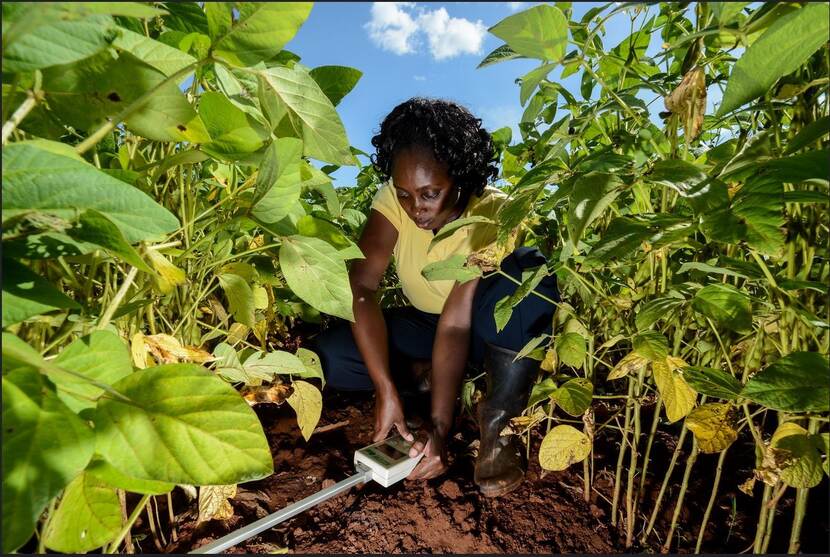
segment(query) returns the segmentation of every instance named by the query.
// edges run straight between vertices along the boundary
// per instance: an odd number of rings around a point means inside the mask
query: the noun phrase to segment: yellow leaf
[[[230,326],[229,331],[227,338],[227,342],[232,345],[234,345],[246,339],[250,331],[250,327],[242,323],[236,322]]]
[[[322,409],[322,396],[320,392],[316,387],[309,383],[304,381],[294,381],[292,384],[293,392],[287,399],[288,402],[295,411],[297,415],[297,420],[303,437],[307,440],[309,439],[320,418]]]
[[[254,306],[255,309],[260,309],[262,310],[267,309],[269,304],[267,291],[264,287],[260,286],[255,286],[252,290],[253,294]]]
[[[552,372],[556,370],[558,363],[558,357],[554,348],[549,348],[546,353],[545,357],[541,364],[542,369],[548,372]]]
[[[730,403],[707,403],[691,411],[685,421],[686,425],[692,432],[697,440],[700,451],[704,453],[716,453],[725,450],[737,439],[737,433],[735,429],[734,408]]]
[[[638,371],[649,363],[648,359],[634,352],[631,352],[618,362],[611,371],[608,376],[608,380],[613,380],[621,378]]]
[[[772,437],[770,444],[771,448],[782,452],[783,461],[779,462],[781,481],[790,486],[798,488],[812,488],[819,484],[823,476],[821,456],[806,429],[792,422],[784,422],[777,428]]]
[[[265,386],[245,387],[241,392],[243,397],[250,406],[262,403],[274,403],[280,406],[287,398],[291,391],[291,387],[285,384],[274,384],[276,385]]]
[[[653,373],[656,385],[664,404],[669,422],[672,423],[684,417],[694,408],[697,394],[685,381],[681,374],[676,369],[688,366],[682,359],[669,356],[663,360],[653,362]]]
[[[142,369],[148,368],[147,357],[147,350],[145,342],[145,337],[142,332],[138,332],[131,338],[131,352],[133,363],[137,368]]]
[[[539,449],[539,460],[542,467],[547,470],[558,471],[564,470],[572,464],[583,461],[590,454],[591,448],[591,442],[588,436],[570,425],[560,425],[553,428],[544,438]]]
[[[157,334],[143,337],[145,344],[157,361],[164,363],[178,363],[181,361],[188,361],[196,363],[204,363],[212,361],[215,359],[211,354],[201,348],[184,346],[174,337],[164,334]]]
[[[209,485],[199,487],[199,500],[198,505],[199,511],[197,523],[213,519],[226,520],[233,516],[233,508],[228,500],[236,496],[237,488],[236,484],[230,485]]]
[[[150,262],[157,274],[154,278],[155,285],[162,294],[167,294],[171,292],[173,288],[186,282],[186,276],[183,270],[174,265],[163,255],[156,250],[148,248],[146,254],[150,260]]]

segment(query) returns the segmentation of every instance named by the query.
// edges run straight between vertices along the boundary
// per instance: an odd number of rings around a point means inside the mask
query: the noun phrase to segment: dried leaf
[[[155,335],[149,335],[144,337],[144,343],[156,360],[162,363],[178,363],[183,361],[187,361],[195,363],[206,363],[214,360],[214,357],[208,352],[200,348],[187,346],[183,346],[175,337],[164,334],[157,334]]]
[[[292,391],[291,386],[284,384],[276,384],[268,386],[246,387],[242,389],[241,394],[248,404],[252,406],[263,403],[271,403],[281,405],[288,397]]]
[[[665,98],[665,105],[667,110],[679,116],[683,124],[684,132],[690,142],[697,137],[701,130],[705,114],[706,100],[707,96],[705,80],[705,74],[703,68],[696,66],[687,72],[676,89]]]
[[[516,435],[520,435],[525,433],[543,419],[546,418],[546,414],[540,408],[536,408],[533,414],[513,417],[500,433],[500,436]]]
[[[199,487],[199,511],[197,524],[211,519],[226,520],[233,516],[233,508],[229,501],[236,495],[237,485],[233,484],[231,485],[209,485]]]
[[[145,342],[145,337],[142,332],[138,332],[132,337],[130,345],[133,363],[137,368],[142,369],[148,368],[147,355],[147,348]]]
[[[617,363],[608,375],[608,380],[613,380],[625,377],[630,374],[639,372],[640,369],[648,365],[649,360],[635,352],[632,352],[628,354]]]

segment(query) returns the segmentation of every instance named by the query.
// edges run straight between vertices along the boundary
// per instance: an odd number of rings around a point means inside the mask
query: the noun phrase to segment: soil
[[[599,433],[594,458],[594,482],[588,503],[583,498],[582,465],[575,465],[562,472],[545,472],[538,465],[538,449],[543,431],[532,434],[527,478],[517,490],[498,499],[482,498],[472,480],[478,427],[469,416],[460,416],[450,446],[450,469],[444,476],[424,482],[405,481],[386,489],[372,481],[311,509],[232,548],[227,553],[268,553],[288,551],[294,553],[595,553],[658,552],[670,523],[687,454],[682,454],[649,542],[626,549],[622,511],[617,527],[610,520],[613,479],[619,437],[609,428]],[[274,458],[275,474],[263,480],[241,484],[231,503],[235,514],[229,519],[196,523],[197,505],[178,488],[173,491],[173,508],[176,514],[176,540],[172,542],[169,521],[161,519],[166,543],[155,544],[143,513],[134,530],[138,552],[184,553],[208,543],[353,474],[353,451],[371,442],[373,395],[325,392],[321,425],[332,428],[315,434],[307,443],[302,438],[289,405],[262,404],[255,407],[268,437]],[[729,462],[751,462],[752,439],[741,439],[732,447],[702,548],[704,553],[739,552],[751,547],[755,532],[760,484],[753,499],[736,489],[751,473],[751,469],[731,467]],[[701,517],[709,498],[717,455],[699,455],[670,551],[690,554],[694,549]],[[823,553],[828,551],[827,478],[819,488],[811,492],[801,551]],[[659,431],[654,445],[641,513],[650,513],[675,444],[677,431]],[[779,515],[769,552],[786,552],[794,497],[786,494],[778,504]],[[166,497],[158,497],[159,516],[167,518]],[[598,408],[597,423],[601,423],[602,409]]]

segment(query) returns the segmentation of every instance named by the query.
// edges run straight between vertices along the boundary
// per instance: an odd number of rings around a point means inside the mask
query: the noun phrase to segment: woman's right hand
[[[373,443],[385,440],[391,430],[394,426],[405,440],[410,442],[414,441],[414,437],[409,431],[406,424],[403,410],[403,406],[397,392],[385,393],[378,392],[375,404],[375,423],[372,441]]]

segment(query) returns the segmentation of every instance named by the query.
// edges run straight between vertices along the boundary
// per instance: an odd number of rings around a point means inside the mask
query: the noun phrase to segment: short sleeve
[[[397,200],[394,188],[391,183],[386,183],[380,187],[374,197],[370,208],[376,210],[386,217],[395,228],[400,231],[402,222],[402,210]]]

